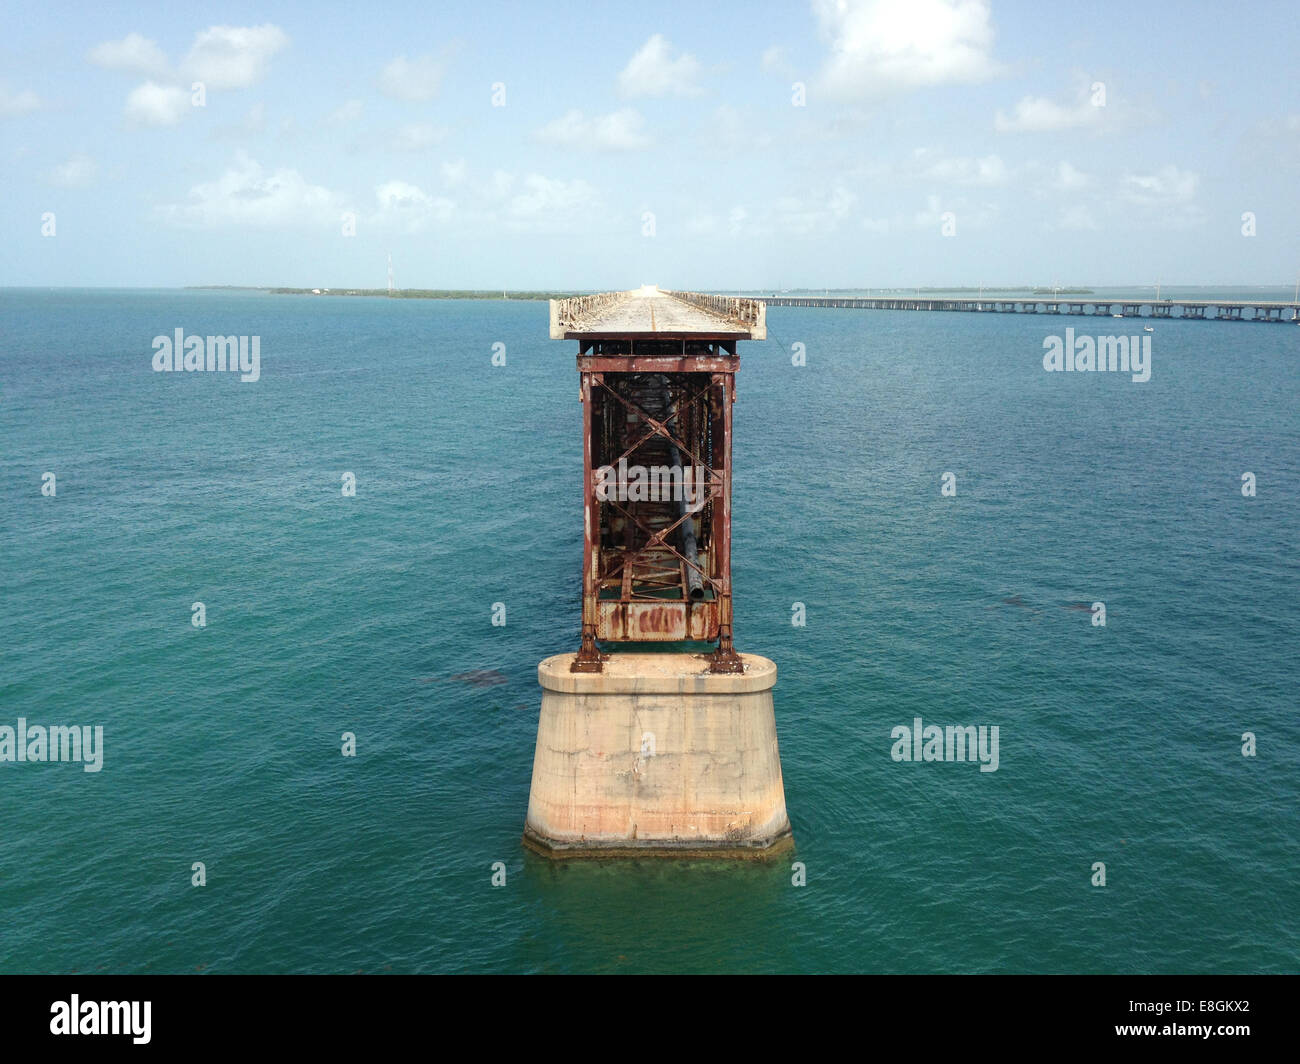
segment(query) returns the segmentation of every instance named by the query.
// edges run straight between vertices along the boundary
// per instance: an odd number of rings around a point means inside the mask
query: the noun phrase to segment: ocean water
[[[743,345],[734,431],[736,644],[778,662],[777,720],[796,855],[773,863],[642,861],[552,864],[521,849],[538,710],[537,660],[576,646],[581,553],[580,418],[573,344],[548,341],[545,303],[312,298],[241,292],[10,290],[0,292],[0,723],[103,725],[103,767],[0,762],[0,971],[44,972],[541,971],[1235,972],[1300,970],[1300,724],[1297,720],[1300,328],[1281,325],[1162,321],[1154,326],[1151,380],[1042,371],[1045,334],[1111,330],[1111,320],[772,308],[767,342]],[[187,333],[260,335],[261,379],[151,372],[153,336]],[[918,717],[928,724],[999,726],[999,767],[893,761],[891,730]],[[1105,602],[1105,628],[1069,604]],[[340,756],[343,732],[356,733],[357,757]],[[1256,474],[1257,497],[1242,496],[1242,473]],[[806,865],[807,886],[792,886],[793,860]],[[807,626],[791,625],[793,602],[806,604]],[[42,496],[42,473],[56,473],[57,495]],[[806,345],[807,366],[790,365],[793,343]],[[192,603],[205,604],[206,628],[191,625]],[[1242,756],[1242,733],[1256,735],[1257,756]]]

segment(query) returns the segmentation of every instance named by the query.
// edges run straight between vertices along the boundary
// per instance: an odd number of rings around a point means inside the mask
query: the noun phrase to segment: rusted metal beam
[[[579,355],[577,364],[580,372],[641,373],[665,373],[669,374],[692,373],[737,372],[740,359],[736,356],[717,356],[674,358],[626,357],[621,356]]]
[[[609,329],[586,329],[566,331],[563,335],[554,338],[598,341],[602,339],[609,340],[622,339],[663,341],[667,335],[663,332],[649,330]],[[737,333],[733,331],[702,329],[691,329],[688,334],[691,339],[721,342],[737,339]],[[754,338],[744,334],[740,339],[749,339]]]

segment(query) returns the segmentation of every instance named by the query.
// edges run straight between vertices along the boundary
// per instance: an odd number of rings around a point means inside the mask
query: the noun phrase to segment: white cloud
[[[349,124],[360,119],[363,112],[363,105],[360,99],[350,99],[330,114],[328,121],[332,124],[340,125]]]
[[[264,77],[272,57],[288,45],[290,38],[278,27],[271,24],[251,27],[213,26],[198,34],[182,66],[186,79],[203,82],[207,89],[216,90],[245,88],[255,84]]]
[[[446,222],[454,215],[456,208],[455,202],[444,197],[432,196],[417,186],[398,180],[390,180],[375,189],[378,213],[372,220],[379,225],[399,225],[411,232],[417,232],[436,222]]]
[[[1096,230],[1098,226],[1089,208],[1083,205],[1073,205],[1063,210],[1056,224],[1052,228],[1077,231],[1089,231]]]
[[[486,178],[475,179],[469,185],[463,216],[484,229],[501,228],[512,232],[557,233],[571,234],[609,224],[613,217],[597,189],[583,179],[554,178],[534,172],[520,175],[499,169]]]
[[[914,153],[914,164],[918,166],[922,179],[960,185],[987,186],[1005,185],[1012,175],[1003,160],[995,153],[981,158],[959,157],[945,157],[933,158],[932,153],[922,149]]]
[[[725,152],[732,155],[741,152],[767,148],[773,143],[773,136],[766,128],[766,123],[747,120],[737,109],[726,103],[716,108],[703,125],[700,135],[706,147]]]
[[[191,109],[191,93],[175,86],[163,86],[151,81],[139,86],[128,95],[125,110],[126,118],[133,123],[157,126],[168,126],[177,124]]]
[[[50,174],[50,182],[61,187],[83,187],[91,183],[97,172],[97,165],[94,159],[84,154],[78,153],[70,157],[67,161],[54,167]]]
[[[397,180],[392,180],[376,188],[376,199],[381,210],[397,210],[413,207],[422,207],[432,202],[431,198],[417,186]]]
[[[175,225],[199,228],[217,228],[230,226],[268,228],[288,228],[309,225],[338,226],[341,209],[340,199],[326,188],[310,184],[296,170],[284,168],[268,173],[256,162],[240,151],[234,164],[215,181],[192,186],[186,203],[162,205],[156,209],[160,217]]]
[[[15,93],[10,91],[4,86],[0,84],[0,117],[16,117],[37,110],[42,106],[42,102],[36,93],[31,90],[23,90]]]
[[[999,110],[995,117],[995,129],[999,132],[1049,132],[1098,125],[1102,120],[1104,107],[1095,106],[1086,95],[1074,104],[1062,105],[1044,97],[1025,96],[1017,104],[1010,118]]]
[[[1190,171],[1180,170],[1171,164],[1154,173],[1125,175],[1121,188],[1122,196],[1130,202],[1141,205],[1159,207],[1188,205],[1194,200],[1199,181],[1198,175]]]
[[[405,152],[422,152],[431,149],[445,138],[447,130],[429,123],[411,123],[398,128],[388,144],[393,150]]]
[[[833,218],[839,219],[843,218],[857,201],[857,196],[841,186],[836,186],[827,197],[827,209]]]
[[[1199,178],[1196,173],[1168,165],[1154,172],[1142,174],[1125,174],[1120,184],[1120,199],[1143,212],[1147,221],[1158,226],[1175,229],[1181,229],[1203,224],[1206,214],[1197,200]]]
[[[399,55],[385,66],[380,74],[379,83],[382,92],[392,98],[408,102],[427,102],[438,94],[445,71],[445,61],[428,54],[410,60],[404,55]]]
[[[0,115],[5,117],[21,115],[38,109],[42,104],[39,98],[32,90],[23,90],[17,93],[12,93],[0,87]]]
[[[91,63],[106,69],[123,71],[151,78],[170,78],[171,74],[169,63],[165,54],[156,42],[133,31],[120,41],[108,41],[100,43],[90,50],[88,57]]]
[[[894,92],[929,86],[981,82],[997,75],[1002,68],[990,55],[994,37],[987,0],[816,0],[814,8],[822,35],[831,48],[817,84],[832,99],[878,98]]]
[[[462,157],[454,161],[444,161],[441,165],[441,171],[444,183],[449,187],[456,187],[465,181],[467,174],[467,163]]]
[[[841,183],[800,195],[788,195],[755,205],[734,204],[723,218],[712,212],[697,213],[688,219],[685,230],[696,236],[719,235],[724,232],[731,237],[761,238],[777,235],[804,236],[839,231],[858,203],[858,196]]]
[[[774,45],[766,49],[761,55],[761,67],[764,72],[784,76],[792,76],[793,70],[788,60],[786,47]]]
[[[594,188],[583,179],[563,180],[532,173],[522,178],[522,189],[511,196],[505,206],[506,219],[517,227],[555,231],[564,231],[586,223],[600,211],[599,199]]]
[[[219,139],[240,139],[262,134],[266,128],[266,110],[264,101],[259,101],[252,106],[240,121],[215,127],[212,131],[212,136]],[[292,120],[286,118],[281,122],[280,135],[287,136],[292,133]]]
[[[200,81],[210,90],[246,88],[260,81],[266,74],[271,58],[289,44],[289,38],[277,25],[266,24],[251,27],[212,26],[197,33],[186,57],[173,69],[165,54],[155,41],[133,31],[121,40],[101,42],[89,51],[90,62],[107,69],[129,72],[156,81],[170,82],[188,87],[191,82]]]
[[[1264,119],[1255,124],[1256,135],[1261,137],[1284,136],[1300,133],[1300,113],[1293,113],[1273,119]]]
[[[652,140],[645,132],[643,118],[637,111],[627,108],[604,115],[586,116],[581,110],[573,109],[539,129],[536,134],[538,140],[558,146],[599,150],[621,151],[642,149],[651,146]]]
[[[553,211],[566,211],[583,208],[592,198],[595,190],[585,181],[579,178],[569,181],[547,178],[538,174],[529,174],[524,179],[525,191],[512,198],[509,205],[510,213],[518,217],[533,217]]]
[[[709,214],[696,214],[686,219],[685,230],[688,234],[696,236],[708,236],[716,234],[718,227],[718,221],[715,215]]]
[[[258,101],[248,111],[243,121],[243,128],[250,133],[261,133],[265,127],[265,105],[263,101]]]
[[[700,71],[699,61],[692,55],[683,53],[674,57],[672,45],[662,34],[653,34],[634,55],[618,77],[618,91],[625,97],[697,96],[701,90],[696,82]]]
[[[1066,161],[1062,161],[1058,165],[1053,183],[1053,187],[1060,191],[1073,191],[1087,187],[1090,183],[1090,178]]]
[[[952,200],[941,200],[939,196],[928,195],[925,209],[915,213],[912,220],[914,226],[920,229],[937,231],[947,220],[944,216],[952,213],[957,226],[967,228],[979,228],[987,225],[995,219],[999,212],[997,207],[992,204],[972,205],[963,197]]]
[[[120,40],[102,42],[89,50],[89,61],[106,69],[122,71],[148,78],[129,94],[124,112],[129,122],[151,125],[175,125],[188,113],[192,83],[202,82],[205,92],[250,87],[264,78],[272,57],[289,44],[289,38],[279,27],[269,24],[248,27],[212,26],[197,33],[186,57],[173,68],[156,42],[134,31]]]
[[[836,186],[829,191],[802,197],[781,197],[774,203],[773,222],[781,231],[799,236],[836,230],[857,201],[857,196],[842,186]]]
[[[728,236],[735,237],[747,233],[751,235],[759,235],[759,231],[749,225],[750,219],[749,211],[742,205],[735,205],[726,214],[726,232]],[[717,215],[710,213],[692,215],[686,222],[685,231],[695,236],[717,236],[721,231],[721,223]]]

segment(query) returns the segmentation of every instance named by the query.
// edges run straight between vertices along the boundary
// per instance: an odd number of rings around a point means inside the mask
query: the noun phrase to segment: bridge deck
[[[765,305],[757,300],[690,293],[667,292],[651,286],[635,290],[551,301],[551,337],[558,339],[593,337],[659,337],[666,338],[765,339]]]

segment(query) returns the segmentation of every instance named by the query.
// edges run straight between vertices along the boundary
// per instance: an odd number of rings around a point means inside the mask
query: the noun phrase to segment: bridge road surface
[[[584,319],[579,327],[571,331],[587,334],[600,333],[615,335],[658,333],[689,336],[729,334],[749,338],[749,327],[662,292],[631,291],[622,300]]]

